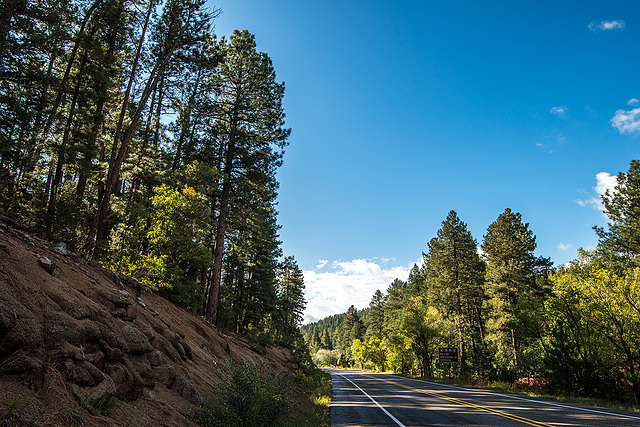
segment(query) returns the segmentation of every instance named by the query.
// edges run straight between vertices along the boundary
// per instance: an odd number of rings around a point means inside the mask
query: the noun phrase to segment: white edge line
[[[472,389],[438,383],[429,382],[424,380],[412,379],[412,380],[429,384],[435,385],[472,392],[477,392],[499,396],[512,399],[519,400],[551,406],[558,407],[599,414],[631,419],[640,420],[640,417],[631,416],[631,415],[620,414],[579,407],[565,405],[549,402],[502,394],[490,391],[479,389]]]
[[[362,389],[356,384],[348,378],[340,374],[336,374],[350,382],[352,384],[366,396],[376,405],[387,415],[399,426],[401,427],[405,427],[403,424],[390,413],[376,401]]]

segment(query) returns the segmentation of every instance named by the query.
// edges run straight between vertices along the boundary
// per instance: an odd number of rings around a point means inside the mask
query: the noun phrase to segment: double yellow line
[[[533,420],[515,415],[495,409],[479,405],[459,399],[450,397],[426,390],[412,387],[380,378],[375,378],[375,379],[419,393],[425,394],[436,398],[476,409],[526,424],[534,426],[545,427],[553,427],[553,425]]]

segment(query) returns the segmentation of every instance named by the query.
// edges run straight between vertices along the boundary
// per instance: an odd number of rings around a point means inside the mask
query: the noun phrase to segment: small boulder
[[[55,265],[51,260],[46,257],[42,256],[41,255],[38,259],[39,263],[40,266],[46,271],[50,274],[53,274],[53,270],[54,271],[56,266]]]

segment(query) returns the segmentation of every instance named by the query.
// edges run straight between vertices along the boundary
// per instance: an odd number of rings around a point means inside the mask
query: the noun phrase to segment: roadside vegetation
[[[329,406],[332,396],[332,385],[331,376],[327,373],[318,368],[314,368],[307,373],[298,373],[296,380],[296,384],[301,390],[304,396],[297,400],[295,405],[292,409],[292,418],[290,424],[284,424],[294,427],[300,427],[329,426]]]
[[[268,426],[281,424],[286,417],[288,408],[286,394],[290,384],[290,379],[285,376],[281,376],[264,366],[255,367],[246,361],[241,363],[229,362],[220,367],[223,375],[222,380],[215,386],[216,390],[207,402],[202,405],[201,411],[195,419],[200,425],[210,427],[220,427],[233,425],[238,427],[251,426]]]
[[[241,363],[228,362],[222,367],[223,377],[219,384],[215,385],[216,391],[202,403],[200,409],[192,420],[205,427],[224,427],[228,426],[249,427],[267,427],[276,425],[298,427],[328,426],[328,407],[331,397],[331,376],[317,368],[310,369],[306,372],[300,371],[294,378],[285,372],[277,373],[265,366],[254,366],[246,361]]]
[[[384,293],[377,290],[366,309],[359,311],[352,305],[345,314],[333,316],[303,327],[302,331],[317,364],[391,372],[484,387],[497,387],[502,390],[533,393],[542,396],[561,396],[566,399],[631,409],[640,402],[640,162],[633,160],[627,173],[618,174],[616,189],[605,194],[602,201],[609,223],[607,228],[595,228],[600,243],[595,250],[581,250],[578,258],[567,265],[553,267],[550,259],[535,255],[536,238],[521,214],[507,209],[489,226],[480,246],[454,211],[450,212],[435,236],[430,240],[421,265],[415,265],[406,281],[395,279]],[[455,347],[458,351],[458,363],[440,363],[437,352],[440,347]]]

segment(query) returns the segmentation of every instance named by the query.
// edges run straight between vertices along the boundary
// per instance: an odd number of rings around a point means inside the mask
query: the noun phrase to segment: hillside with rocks
[[[5,221],[0,223],[0,411],[8,425],[149,425],[180,426],[189,425],[199,402],[213,391],[221,375],[219,366],[229,360],[246,362],[252,365],[265,365],[277,372],[294,371],[290,350],[279,348],[261,348],[259,354],[249,341],[237,336],[225,335],[200,318],[162,298],[140,283],[66,251],[65,247],[41,240]]]

